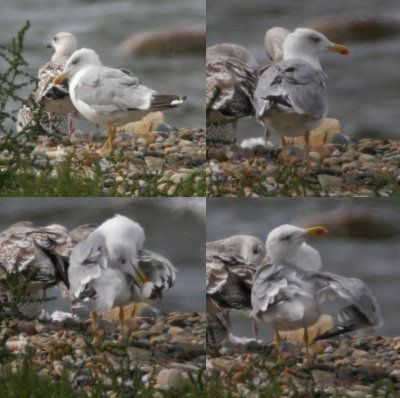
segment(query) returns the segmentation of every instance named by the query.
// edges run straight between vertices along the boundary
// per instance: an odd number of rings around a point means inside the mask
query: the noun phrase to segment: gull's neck
[[[318,55],[314,53],[310,54],[305,53],[301,46],[299,48],[294,41],[294,43],[285,41],[283,48],[283,60],[294,59],[299,59],[310,64],[315,68],[319,70],[323,70],[319,61]]]

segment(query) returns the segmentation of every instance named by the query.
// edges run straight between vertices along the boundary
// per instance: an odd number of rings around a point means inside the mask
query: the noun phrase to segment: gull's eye
[[[259,252],[259,251],[258,247],[254,247],[253,250],[253,254],[258,254]]]
[[[283,235],[280,240],[283,241],[285,241],[290,240],[291,236],[292,235]]]
[[[125,264],[126,263],[126,259],[123,257],[121,257],[120,260],[121,264]]]
[[[55,41],[59,40],[58,39],[56,35],[53,39]]]
[[[321,41],[320,37],[316,35],[312,35],[311,37],[310,35],[310,40],[311,40],[315,43],[319,43]]]
[[[76,59],[72,60],[72,64],[75,65],[79,62],[79,58],[74,58]]]

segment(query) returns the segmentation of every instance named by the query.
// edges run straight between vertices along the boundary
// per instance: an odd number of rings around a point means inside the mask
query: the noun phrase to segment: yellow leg
[[[306,328],[304,328],[304,342],[306,350],[306,365],[309,366],[310,366],[311,361],[310,363],[309,345],[309,342],[308,329]]]
[[[309,148],[310,133],[308,131],[305,135],[305,143],[306,161],[306,170],[309,170],[310,168]]]
[[[102,148],[98,150],[98,153],[103,154],[107,149],[108,148],[109,148],[111,152],[112,148],[112,140],[116,135],[116,128],[110,128],[112,127],[108,124],[106,125],[107,129],[108,137],[105,143]]]
[[[286,144],[284,136],[281,136],[281,142],[282,150],[285,164],[286,162],[287,164],[287,157],[286,148]]]
[[[275,329],[275,342],[277,350],[277,363],[281,362],[280,361],[280,337],[278,329]]]
[[[123,308],[124,307],[120,306],[119,316],[121,331],[121,342],[125,343],[124,328],[124,313]]]
[[[94,335],[94,342],[97,342],[96,325],[96,321],[97,315],[95,311],[92,311],[90,314],[91,320],[92,318],[92,323],[93,327],[92,327]]]

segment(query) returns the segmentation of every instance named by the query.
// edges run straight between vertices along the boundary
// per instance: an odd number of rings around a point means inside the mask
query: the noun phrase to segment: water
[[[293,223],[300,218],[308,219],[318,214],[325,214],[343,209],[363,210],[372,213],[384,214],[385,223],[383,233],[390,227],[399,225],[400,215],[400,199],[372,199],[330,198],[322,199],[308,198],[304,199],[296,198],[218,199],[207,199],[207,241],[219,239],[239,233],[245,233],[257,236],[264,241],[269,231],[282,224]],[[322,260],[322,270],[348,277],[356,277],[362,279],[372,291],[381,307],[384,324],[378,333],[395,336],[399,334],[400,320],[400,308],[398,304],[398,299],[400,280],[398,261],[400,254],[399,235],[392,238],[363,239],[355,237],[331,237],[328,232],[326,236],[314,239],[309,243],[320,252]],[[233,321],[233,332],[241,336],[252,336],[251,322],[243,316],[235,314]],[[272,332],[265,327],[261,327],[261,336],[272,338]]]
[[[24,55],[29,63],[28,71],[36,76],[39,68],[50,59],[53,50],[45,48],[56,32],[69,31],[77,36],[79,47],[93,48],[99,55],[104,65],[115,67],[124,67],[133,71],[145,84],[161,93],[187,95],[188,98],[184,106],[164,113],[167,123],[179,128],[184,127],[200,128],[205,126],[205,113],[204,109],[205,87],[204,81],[205,71],[204,55],[180,55],[168,57],[150,56],[141,55],[137,56],[121,54],[117,49],[118,45],[131,36],[145,32],[166,29],[194,29],[205,31],[205,0],[159,0],[109,1],[71,0],[67,1],[35,0],[27,2],[23,0],[0,0],[0,44],[8,46],[11,40],[28,19],[32,23],[26,38]],[[29,89],[21,93],[25,95],[31,93]]]
[[[398,94],[400,87],[400,76],[398,72],[400,63],[400,37],[396,36],[373,42],[361,43],[346,43],[350,48],[350,56],[341,56],[334,53],[324,54],[321,58],[321,64],[328,77],[329,116],[339,119],[346,134],[359,138],[367,136],[372,137],[398,139],[397,121],[400,98]],[[400,4],[395,0],[380,2],[373,0],[342,0],[327,2],[308,0],[297,2],[290,0],[279,1],[251,0],[244,2],[240,0],[207,1],[207,46],[222,42],[232,42],[246,47],[260,63],[267,62],[263,43],[265,31],[274,26],[282,26],[291,30],[300,26],[306,26],[311,21],[329,19],[330,16],[367,14],[385,17],[398,22],[400,15]],[[253,119],[241,119],[238,124],[238,141],[248,137],[262,137],[263,127]],[[279,143],[279,138],[273,133],[271,138],[274,144]]]
[[[159,309],[167,312],[176,311],[190,312],[199,311],[205,312],[205,252],[204,248],[205,234],[205,198],[196,198],[183,199],[175,198],[135,199],[113,198],[0,198],[0,231],[4,230],[13,222],[29,220],[40,226],[56,223],[63,225],[69,230],[86,223],[95,223],[99,224],[116,214],[124,215],[138,222],[144,228],[146,236],[145,248],[158,252],[168,258],[178,270],[177,278],[175,286],[165,293],[161,303],[154,305]],[[67,311],[69,306],[69,300],[60,298],[54,302],[50,302],[47,309],[51,311],[57,309]],[[57,295],[57,290],[53,289],[48,296]]]

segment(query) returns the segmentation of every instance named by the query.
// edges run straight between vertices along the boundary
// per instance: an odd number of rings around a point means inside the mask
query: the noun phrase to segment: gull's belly
[[[258,315],[258,318],[260,322],[274,329],[283,330],[283,331],[294,330],[311,326],[318,320],[321,314],[321,307],[314,303],[311,305],[305,305],[301,302],[292,301],[285,303],[278,304],[268,308],[266,312]]]
[[[281,135],[291,137],[300,136],[304,135],[308,132],[317,127],[322,123],[322,119],[316,119],[307,115],[295,113],[296,112],[288,111],[286,112],[277,110],[274,108],[270,108],[263,116],[263,121],[265,125],[270,128],[275,132]]]

